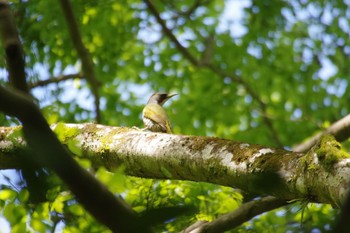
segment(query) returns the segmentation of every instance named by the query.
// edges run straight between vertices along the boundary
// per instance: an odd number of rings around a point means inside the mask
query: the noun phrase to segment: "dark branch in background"
[[[136,222],[138,218],[131,208],[126,205],[121,198],[117,198],[104,186],[100,183],[89,173],[78,165],[69,152],[65,149],[51,130],[45,119],[37,106],[33,103],[32,98],[26,90],[28,90],[25,80],[25,74],[24,57],[15,24],[10,20],[12,14],[6,1],[0,0],[0,14],[1,36],[5,46],[6,53],[10,53],[7,59],[9,69],[8,71],[15,90],[17,89],[22,91],[11,91],[0,86],[0,110],[6,114],[19,118],[23,125],[23,131],[26,141],[33,152],[25,155],[28,160],[34,161],[43,166],[51,169],[67,184],[70,189],[76,196],[80,203],[99,221],[107,226],[114,232],[141,232],[141,226]],[[147,226],[142,225],[142,232],[151,232]]]
[[[252,89],[248,83],[244,81],[241,77],[237,76],[233,76],[232,74],[225,72],[213,65],[210,61],[208,63],[207,59],[201,60],[196,59],[188,50],[188,49],[181,45],[181,44],[176,37],[172,32],[166,25],[165,21],[161,18],[160,14],[152,2],[152,0],[144,0],[148,8],[157,21],[161,26],[164,33],[170,40],[170,41],[174,43],[176,47],[184,57],[190,61],[193,65],[200,68],[203,67],[210,69],[214,73],[223,78],[229,78],[234,81],[242,85],[246,90],[258,104],[261,110],[261,114],[264,122],[268,128],[270,132],[272,138],[277,146],[282,147],[285,145],[281,142],[275,129],[270,118],[268,117],[266,109],[267,108],[266,103],[264,103],[256,92]]]
[[[348,197],[347,197],[345,202],[341,209],[341,213],[338,217],[336,222],[336,226],[334,228],[332,232],[336,233],[349,232],[350,226],[349,222],[350,216],[350,196],[348,193]]]
[[[170,1],[162,0],[162,3],[165,5],[169,5],[169,8],[173,11],[178,15],[189,17],[190,16],[194,13],[197,8],[206,4],[210,3],[210,0],[205,0],[207,1],[201,0],[195,0],[193,4],[187,9],[183,11],[181,10],[175,9],[177,8],[173,1]]]
[[[267,107],[266,103],[262,101],[258,94],[254,91],[248,83],[247,83],[241,78],[237,76],[233,76],[230,74],[216,67],[211,64],[209,64],[205,66],[207,67],[215,73],[223,78],[229,77],[232,80],[242,85],[245,89],[258,104],[261,110],[261,113],[263,120],[270,131],[270,134],[276,145],[282,148],[284,146],[282,142],[280,140],[278,136],[278,134],[274,127],[272,122],[267,113]]]
[[[5,49],[6,56],[7,68],[9,72],[9,79],[10,83],[13,87],[22,91],[28,93],[29,90],[26,82],[25,65],[24,56],[18,33],[12,13],[9,6],[5,0],[0,0],[0,27],[2,44]]]
[[[293,151],[298,152],[304,152],[308,150],[318,142],[323,135],[330,134],[334,135],[337,141],[343,141],[349,138],[350,136],[350,114],[332,124],[330,127],[314,136],[306,141],[300,144],[293,147]]]
[[[185,16],[189,16],[192,15],[197,8],[202,5],[204,1],[202,3],[202,0],[196,0],[191,7],[187,9],[188,10],[181,12],[183,11],[177,11],[179,15],[180,14]],[[172,3],[172,1],[169,1],[169,3]]]
[[[25,63],[25,59],[17,28],[9,5],[6,0],[0,0],[0,22],[1,40],[4,47],[10,86],[15,90],[27,94],[27,99],[32,99],[26,82]],[[23,164],[20,170],[18,170],[20,176],[30,194],[30,198],[29,201],[35,203],[45,199],[46,195],[46,190],[45,173],[42,173],[43,169],[39,167],[36,162],[25,156],[21,155],[20,160]]]
[[[198,222],[184,230],[183,233],[189,233],[193,231],[197,233],[215,233],[224,232],[237,227],[253,218],[254,217],[265,212],[287,205],[289,203],[285,200],[284,200],[269,196],[270,197],[265,197],[258,200],[254,200],[243,204],[237,209],[227,214],[223,215],[219,217],[215,220],[211,222]]]
[[[6,114],[18,117],[23,125],[23,131],[26,141],[35,153],[30,154],[31,158],[42,165],[51,169],[67,184],[69,188],[76,196],[79,201],[95,218],[108,227],[114,232],[141,232],[140,226],[137,222],[137,216],[120,198],[116,198],[107,188],[100,183],[89,173],[78,165],[78,164],[64,147],[60,143],[35,104],[26,95],[19,93],[10,91],[0,86],[0,110]],[[142,232],[152,232],[146,228],[143,226]]]
[[[46,80],[40,80],[36,82],[28,84],[31,89],[33,88],[45,86],[52,83],[61,83],[59,82],[64,81],[77,78],[80,79],[84,78],[83,77],[82,73],[77,73],[75,74],[61,75],[57,77],[53,77]]]
[[[175,45],[178,50],[195,66],[199,66],[199,63],[195,57],[184,47],[181,44],[177,39],[170,29],[166,26],[166,24],[160,16],[159,12],[158,11],[150,0],[145,0],[146,3],[149,9],[153,15],[157,20],[157,22],[161,25],[162,29],[165,34]]]
[[[94,103],[95,107],[96,119],[97,123],[100,123],[101,121],[100,103],[99,90],[100,83],[97,79],[95,74],[94,67],[90,54],[86,47],[84,45],[82,39],[77,22],[75,18],[72,6],[69,0],[60,0],[60,4],[66,19],[72,41],[75,48],[81,61],[82,65],[83,74],[87,81],[90,85],[91,91],[94,96]]]

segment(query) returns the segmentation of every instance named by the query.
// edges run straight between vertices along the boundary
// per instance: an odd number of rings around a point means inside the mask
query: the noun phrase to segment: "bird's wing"
[[[170,126],[167,115],[165,111],[160,105],[156,104],[148,104],[147,108],[145,108],[143,112],[143,116],[147,118],[157,124],[166,132],[170,133],[171,131]]]

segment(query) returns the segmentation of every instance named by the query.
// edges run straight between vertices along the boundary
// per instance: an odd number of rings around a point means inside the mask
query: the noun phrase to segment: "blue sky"
[[[225,10],[220,20],[220,24],[218,28],[218,32],[226,31],[228,30],[233,37],[239,37],[245,34],[247,30],[240,22],[244,16],[243,8],[251,6],[251,1],[247,0],[227,0]],[[65,92],[62,96],[62,102],[69,102],[74,99],[78,101],[79,105],[85,109],[93,111],[93,99],[91,96],[90,91],[86,88],[79,88],[81,80],[69,80],[58,85],[64,86]],[[127,88],[121,84],[119,93],[122,93],[122,99],[128,99],[128,92],[122,91],[124,90],[135,91],[136,96],[140,99],[140,104],[145,103],[149,94],[153,91],[146,85],[128,84]],[[319,78],[326,80],[336,72],[336,68],[327,57],[321,59],[322,66],[319,72]],[[41,105],[43,107],[51,104],[53,101],[46,97],[47,89],[56,89],[56,84],[45,86],[46,90],[43,88],[34,88],[33,93],[38,99],[42,100]],[[47,78],[52,77],[47,71],[46,67],[38,64],[35,68],[40,77]],[[150,39],[160,36],[155,34],[153,30],[144,29],[138,36]],[[9,233],[10,229],[8,223],[0,216],[0,233]],[[69,74],[76,73],[79,69],[79,63],[75,66],[71,66],[64,70],[64,74]],[[1,175],[2,174],[12,177],[14,172],[8,171],[1,171],[0,175],[0,183],[7,184],[7,181]],[[6,80],[6,72],[2,69],[0,72],[0,79]],[[306,12],[300,11],[297,17],[302,18],[307,16]],[[285,16],[293,23],[293,18],[285,11]],[[310,28],[310,30],[314,30],[314,34],[318,32],[319,28]],[[56,76],[61,75],[57,69],[54,74]],[[325,21],[330,20],[325,13]],[[340,90],[332,90],[330,86],[330,91],[337,92]],[[102,107],[104,106],[104,102],[102,98],[101,103]],[[61,232],[60,227],[55,232]]]

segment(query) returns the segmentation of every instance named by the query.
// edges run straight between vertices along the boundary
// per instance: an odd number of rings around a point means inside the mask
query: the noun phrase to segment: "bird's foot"
[[[135,126],[134,126],[130,128],[140,131],[151,131],[147,128],[139,128]]]

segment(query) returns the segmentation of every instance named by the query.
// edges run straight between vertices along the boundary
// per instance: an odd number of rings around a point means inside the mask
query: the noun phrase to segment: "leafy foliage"
[[[210,66],[195,64],[169,40],[143,1],[92,1],[74,0],[72,5],[85,44],[91,55],[97,77],[101,83],[102,123],[112,125],[141,126],[140,114],[144,103],[154,90],[180,93],[179,97],[165,106],[176,134],[210,135],[253,143],[276,146],[282,145],[288,148],[321,130],[332,122],[349,113],[349,68],[347,62],[350,51],[349,46],[348,1],[254,1],[214,0],[154,1],[155,6],[168,27],[195,60],[208,62]],[[211,220],[238,207],[243,199],[236,190],[210,184],[175,181],[158,181],[126,177],[120,172],[111,173],[101,168],[96,173],[96,177],[106,184],[112,192],[118,193],[138,212],[153,208],[165,206],[192,205],[198,209],[198,215],[179,217],[157,227],[158,231],[176,232],[199,219]],[[24,48],[29,83],[33,83],[62,75],[81,72],[81,64],[69,36],[67,25],[58,2],[46,1],[17,1],[12,3]],[[64,227],[64,232],[109,232],[97,223],[77,202],[61,183],[57,182],[46,192],[47,201],[39,204],[29,204],[30,193],[20,185],[6,185],[0,192],[1,213],[11,225],[12,232],[25,232],[28,228],[40,233],[59,227]],[[34,88],[32,92],[49,122],[84,122],[93,121],[95,115],[90,90],[86,80],[77,78]],[[314,227],[327,232],[332,225],[335,211],[328,206],[315,205],[305,209],[303,221],[295,207],[265,214],[246,224],[233,232],[267,232],[271,229],[281,232],[298,230],[301,226],[308,232]],[[1,125],[18,124],[17,120],[0,115]],[[6,68],[4,56],[0,56],[0,68]],[[79,159],[83,166],[89,168],[89,163]],[[0,78],[1,84],[6,82],[3,74]]]

